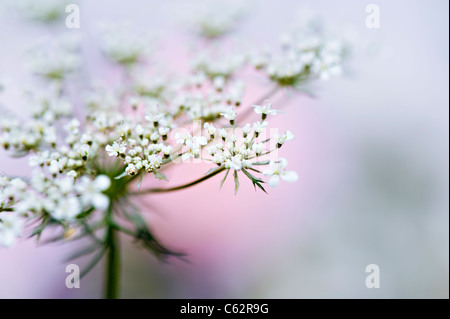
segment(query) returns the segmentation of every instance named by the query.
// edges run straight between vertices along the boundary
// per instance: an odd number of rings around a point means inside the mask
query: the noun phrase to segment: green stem
[[[119,295],[120,268],[120,251],[118,234],[114,227],[112,219],[113,210],[111,205],[106,216],[108,225],[107,228],[106,241],[108,252],[107,251],[106,270],[106,282],[105,297],[108,299],[117,299]]]
[[[189,183],[178,186],[171,188],[153,188],[134,192],[130,192],[130,195],[140,195],[152,193],[160,193],[176,191],[190,187],[200,183],[218,174],[225,170],[224,166],[220,167],[211,173]]]

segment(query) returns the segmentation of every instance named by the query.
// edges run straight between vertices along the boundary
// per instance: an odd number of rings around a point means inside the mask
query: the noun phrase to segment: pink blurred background
[[[250,40],[255,46],[276,45],[280,33],[292,30],[296,23],[296,11],[307,5],[327,22],[340,27],[352,26],[357,37],[356,46],[346,77],[315,85],[317,100],[306,97],[277,98],[278,103],[288,103],[285,114],[278,115],[272,125],[292,130],[297,138],[280,151],[280,155],[289,159],[289,167],[297,171],[300,179],[294,184],[283,183],[267,195],[254,191],[250,183],[242,183],[239,195],[234,196],[231,178],[219,192],[219,177],[185,191],[148,197],[147,202],[154,208],[146,214],[149,224],[162,241],[170,247],[186,252],[191,263],[176,261],[161,263],[123,237],[122,298],[388,298],[449,298],[449,240],[448,120],[449,104],[448,81],[448,1],[376,1],[381,11],[381,29],[368,29],[365,25],[367,0],[251,2],[251,14],[235,35],[236,41]],[[173,13],[180,1],[165,6],[156,1],[79,1],[81,12],[81,29],[65,30],[64,20],[50,27],[27,21],[10,11],[7,5],[0,6],[0,75],[7,78],[8,90],[0,96],[0,104],[18,111],[22,87],[32,84],[23,65],[24,52],[30,43],[42,36],[78,31],[84,36],[83,45],[86,62],[83,66],[92,76],[114,82],[117,71],[100,58],[95,32],[98,22],[129,22],[140,32],[158,36],[154,57],[170,63],[172,71],[185,67],[189,35]],[[81,281],[81,289],[66,289],[65,284],[65,258],[75,246],[71,245],[37,246],[33,241],[21,241],[11,249],[0,249],[0,298],[98,298],[102,296],[103,278],[101,265]],[[206,172],[204,165],[192,165],[188,172],[177,167],[169,174],[176,182],[189,181]],[[381,289],[365,288],[365,266],[374,263],[381,268]],[[23,175],[25,160],[13,161],[0,152],[0,171]],[[251,89],[243,104],[248,104],[264,92],[263,84]]]

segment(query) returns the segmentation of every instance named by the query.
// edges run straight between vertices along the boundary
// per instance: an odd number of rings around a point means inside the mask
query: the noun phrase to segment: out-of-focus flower
[[[269,186],[274,188],[278,186],[280,178],[288,182],[293,182],[297,180],[298,176],[296,172],[292,171],[286,171],[285,169],[288,163],[286,159],[281,158],[277,161],[271,161],[269,165],[269,169],[263,171],[263,175],[270,177],[268,182]]]
[[[19,215],[11,213],[5,214],[7,213],[0,213],[0,246],[7,247],[11,247],[15,242],[18,236],[22,233],[24,222],[22,218]]]
[[[115,29],[106,31],[103,35],[102,42],[102,50],[107,57],[117,63],[127,66],[133,65],[140,61],[144,60],[148,55],[150,51],[150,47],[147,40],[125,28],[115,28]]]
[[[65,13],[65,9],[67,5],[71,3],[69,0],[47,0],[43,1],[29,0],[16,0],[15,5],[29,18],[38,21],[48,23],[59,19],[63,17]]]

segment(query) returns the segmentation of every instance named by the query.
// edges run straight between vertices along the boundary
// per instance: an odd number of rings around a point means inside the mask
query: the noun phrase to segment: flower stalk
[[[120,276],[121,271],[120,266],[120,240],[118,232],[115,228],[113,222],[113,213],[112,204],[108,209],[106,217],[108,225],[107,226],[106,240],[107,252],[106,262],[105,295],[105,299],[115,299],[119,298]]]

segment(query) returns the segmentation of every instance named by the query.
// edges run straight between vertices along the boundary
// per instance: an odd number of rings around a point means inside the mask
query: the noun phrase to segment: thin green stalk
[[[108,299],[117,299],[119,296],[120,268],[120,245],[117,230],[115,230],[112,220],[113,210],[111,205],[108,210],[106,218],[108,223],[107,227],[106,242],[107,247],[106,272],[106,280],[105,297]]]
[[[211,173],[189,183],[178,186],[171,188],[153,188],[134,192],[130,192],[130,195],[140,195],[152,193],[160,193],[176,191],[190,187],[200,183],[218,174],[225,170],[224,166],[220,167]]]

